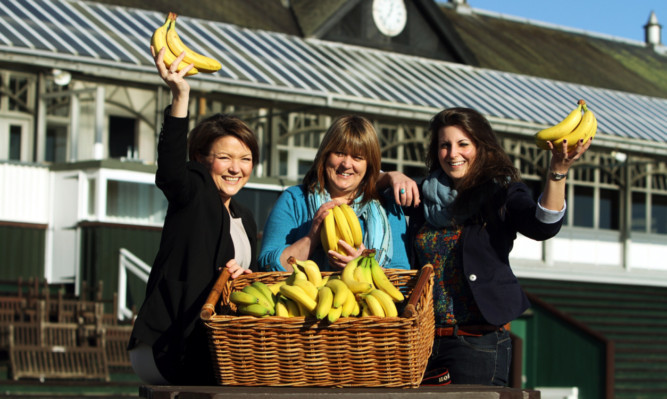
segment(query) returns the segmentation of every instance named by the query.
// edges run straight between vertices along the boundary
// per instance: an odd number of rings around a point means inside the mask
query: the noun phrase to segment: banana
[[[301,287],[286,284],[280,287],[280,293],[284,296],[292,300],[301,305],[310,312],[314,311],[318,303],[310,297]]]
[[[273,294],[274,295],[278,295],[280,286],[287,283],[286,282],[284,279],[283,281],[277,282],[269,285],[269,288]]]
[[[542,149],[549,149],[546,142],[556,140],[570,133],[579,125],[582,118],[582,110],[585,103],[584,100],[579,100],[577,107],[568,114],[562,121],[555,125],[540,131],[535,134],[535,138],[537,146]]]
[[[358,267],[358,263],[361,257],[357,257],[346,264],[346,265],[341,274],[341,279],[348,287],[353,293],[361,293],[369,291],[372,288],[369,283],[362,281],[356,280],[354,276],[355,272]]]
[[[369,262],[374,283],[377,288],[387,293],[392,298],[394,302],[399,302],[404,300],[404,295],[400,291],[400,290],[393,285],[386,275],[384,271],[373,256]]]
[[[371,316],[370,310],[365,300],[362,300],[361,305],[361,316],[363,317],[367,316]]]
[[[276,304],[274,295],[268,286],[264,283],[260,281],[255,281],[251,283],[251,285],[258,289],[267,300],[269,303],[271,307],[275,308],[275,304]]]
[[[352,237],[352,233],[346,217],[343,211],[340,206],[336,206],[331,210],[333,211],[335,223],[339,238],[343,239],[348,245],[354,246],[354,242]]]
[[[255,287],[251,285],[246,285],[248,286],[243,287],[242,291],[258,298],[259,302],[258,303],[264,307],[270,310],[270,313],[273,314],[275,313],[275,309],[273,305],[269,301],[261,292],[260,290]]]
[[[580,139],[586,139],[592,135],[597,126],[596,119],[592,112],[586,108],[586,109],[578,126],[570,133],[552,142],[555,147],[561,146],[564,140],[567,140],[568,145],[566,150],[571,151],[575,147]]]
[[[327,319],[329,323],[335,323],[340,317],[342,313],[342,307],[332,307],[329,312],[327,316]]]
[[[342,308],[341,317],[347,317],[351,315],[354,309],[354,305],[356,304],[356,299],[355,295],[348,295],[345,302],[343,303]]]
[[[314,300],[317,300],[318,294],[318,289],[314,284],[307,280],[295,280],[294,284],[293,285],[298,287],[304,290],[309,297]]]
[[[330,287],[324,286],[318,289],[318,293],[317,306],[315,311],[315,315],[318,320],[321,320],[327,317],[331,309],[333,302],[333,293]]]
[[[239,313],[244,314],[250,315],[258,317],[262,317],[267,316],[271,314],[270,310],[260,304],[252,304],[248,305],[243,305],[238,308]]]
[[[288,264],[292,266],[293,270],[292,274],[286,279],[286,284],[293,285],[295,280],[307,280],[308,278],[306,274],[298,267],[296,259],[291,255],[287,260]]]
[[[364,300],[368,307],[370,314],[373,316],[385,317],[384,309],[377,298],[372,295],[368,294],[364,296]]]
[[[352,235],[353,245],[355,248],[359,248],[362,243],[363,239],[363,235],[359,219],[355,213],[352,207],[347,204],[343,204],[339,206],[345,215]]]
[[[384,311],[386,317],[397,317],[398,315],[396,306],[391,298],[388,294],[381,290],[376,289],[368,293],[377,299],[381,305]]]
[[[354,295],[347,286],[342,280],[338,279],[330,279],[326,286],[330,287],[334,294],[334,297],[332,307],[340,307],[344,304],[347,299],[347,295]]]
[[[359,266],[354,269],[354,279],[359,282],[366,283],[368,283],[368,281],[366,281],[366,276],[362,267],[360,266]]]
[[[275,313],[276,316],[283,317],[290,317],[290,315],[287,306],[284,299],[281,297],[281,298],[276,300]]]
[[[334,214],[331,209],[325,218],[321,227],[321,237],[322,245],[324,249],[325,253],[331,250],[338,252],[338,237],[336,231],[336,227],[335,223]]]
[[[255,296],[245,292],[241,291],[233,291],[230,295],[230,301],[238,306],[248,305],[253,304],[259,303],[259,299]]]
[[[592,139],[595,137],[597,130],[598,123],[596,118],[592,111],[588,111],[591,112],[592,119],[594,120],[593,125],[591,128],[591,130],[585,139],[585,142],[590,139]],[[585,105],[584,109],[587,110],[587,108]]]
[[[184,57],[183,62],[187,64],[194,64],[195,68],[200,72],[213,73],[221,69],[221,64],[216,60],[198,53],[192,50],[184,44],[176,30],[176,22],[177,14],[173,13],[170,13],[171,19],[171,23],[166,32],[166,43],[173,54],[177,56],[183,52],[187,53]]]
[[[354,305],[352,311],[350,315],[353,316],[358,316],[360,313],[361,309],[359,303],[355,295]]]
[[[284,302],[286,306],[288,311],[289,317],[297,317],[301,316],[300,310],[296,302],[286,297],[282,296],[281,297]]]
[[[373,280],[370,264],[370,258],[375,256],[375,250],[370,250],[373,251],[366,256],[361,260],[359,268],[361,269],[364,275],[364,281],[370,283],[372,289],[376,288],[375,284]]]
[[[166,41],[166,36],[168,28],[171,23],[171,14],[170,12],[164,24],[155,30],[151,38],[151,45],[154,49],[156,55],[164,46],[165,50],[163,58],[165,64],[168,69],[176,59],[178,57],[171,52]],[[177,68],[178,72],[190,64],[181,61]],[[186,75],[187,76],[193,75],[198,73],[197,67],[193,67]]]
[[[319,267],[315,261],[311,260],[307,260],[303,261],[296,261],[297,265],[298,265],[302,268],[306,275],[308,280],[312,283],[319,288],[322,284],[322,275]]]

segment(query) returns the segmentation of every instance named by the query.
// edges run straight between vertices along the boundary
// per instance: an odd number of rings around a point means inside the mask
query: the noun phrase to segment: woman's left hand
[[[338,244],[340,250],[341,246],[346,253],[347,254],[343,254],[332,250],[329,250],[327,254],[329,263],[331,266],[339,269],[343,269],[351,260],[355,259],[360,256],[365,248],[365,247],[362,243],[358,250],[343,240],[339,240]]]
[[[551,150],[552,154],[550,169],[553,172],[566,174],[574,162],[579,159],[588,149],[592,142],[591,138],[584,143],[581,139],[572,150],[568,152],[568,144],[565,140],[561,146],[555,146],[549,141],[548,145]]]

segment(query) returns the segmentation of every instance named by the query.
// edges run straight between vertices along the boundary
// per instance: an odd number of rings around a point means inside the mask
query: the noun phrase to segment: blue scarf
[[[376,253],[375,258],[382,267],[389,267],[393,252],[393,243],[391,235],[391,230],[386,213],[378,200],[373,200],[369,201],[365,204],[361,204],[361,196],[359,196],[350,205],[361,220],[365,221],[366,231],[363,241],[364,246],[368,249],[375,249]],[[321,192],[316,188],[315,192],[309,192],[307,195],[307,201],[309,217],[312,220],[315,214],[322,204],[331,201],[330,194],[325,189]]]
[[[453,215],[450,210],[450,206],[454,201],[457,195],[457,191],[452,186],[452,181],[441,168],[430,173],[428,177],[422,182],[422,189],[424,208],[424,214],[426,221],[434,227],[439,228],[443,228],[453,226],[456,222],[461,223],[470,216],[468,215]]]

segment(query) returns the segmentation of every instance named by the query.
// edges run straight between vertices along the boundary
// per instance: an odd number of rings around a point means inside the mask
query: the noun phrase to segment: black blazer
[[[464,225],[461,237],[462,243],[462,262],[464,275],[482,315],[489,324],[500,326],[517,318],[530,306],[529,302],[510,266],[509,255],[518,232],[532,239],[541,241],[551,238],[559,232],[562,225],[562,218],[558,223],[548,224],[540,221],[535,217],[537,205],[533,199],[529,189],[524,183],[512,183],[507,189],[498,191],[493,197],[488,208],[472,221]],[[422,205],[405,212],[410,214],[408,234],[413,265],[418,268],[414,245],[415,235],[425,222]]]
[[[205,329],[199,317],[200,312],[222,267],[235,256],[230,233],[230,216],[223,204],[213,180],[205,166],[197,162],[186,162],[188,118],[172,118],[167,109],[158,144],[158,169],[156,175],[156,185],[163,191],[169,203],[158,252],[152,266],[147,285],[145,299],[137,315],[128,349],[134,347],[137,340],[152,346],[157,367],[171,384],[186,385],[215,384]],[[251,270],[256,271],[257,239],[257,228],[252,213],[232,198],[230,208],[231,215],[241,218],[251,245],[252,255]]]

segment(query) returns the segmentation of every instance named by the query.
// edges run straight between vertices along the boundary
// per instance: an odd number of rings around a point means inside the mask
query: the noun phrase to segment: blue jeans
[[[427,371],[440,368],[447,368],[450,373],[452,384],[469,384],[507,386],[508,382],[512,348],[509,332],[503,329],[480,336],[462,336],[454,335],[435,338],[432,353],[427,366]]]

